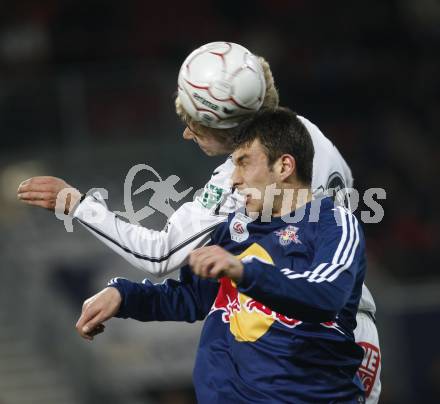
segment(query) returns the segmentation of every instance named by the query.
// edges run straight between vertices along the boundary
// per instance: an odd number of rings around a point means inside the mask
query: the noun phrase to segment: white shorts
[[[358,312],[356,318],[357,326],[354,332],[356,343],[362,347],[365,353],[364,358],[358,370],[358,374],[364,386],[366,399],[366,404],[378,404],[381,388],[380,374],[381,372],[381,355],[378,334],[376,326],[371,316],[364,312]]]

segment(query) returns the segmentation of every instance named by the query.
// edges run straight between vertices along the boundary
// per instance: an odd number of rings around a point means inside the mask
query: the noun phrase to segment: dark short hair
[[[272,166],[278,158],[285,154],[290,154],[295,158],[296,166],[296,175],[299,181],[306,185],[310,185],[312,181],[312,177],[314,150],[312,139],[306,128],[294,112],[287,108],[281,107],[273,109],[263,109],[257,112],[240,125],[240,130],[234,139],[234,149],[244,146],[250,145],[254,140],[258,139],[264,147],[268,158],[269,166]]]

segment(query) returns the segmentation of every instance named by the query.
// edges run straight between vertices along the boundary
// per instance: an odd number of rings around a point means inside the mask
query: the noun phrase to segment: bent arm
[[[357,220],[351,213],[344,213],[343,208],[337,208],[341,214],[342,226],[336,226],[332,217],[320,224],[314,259],[309,269],[303,272],[298,273],[292,268],[279,268],[253,257],[247,262],[243,260],[244,268],[242,278],[237,288],[243,293],[255,299],[279,313],[305,321],[316,322],[332,321],[347,303],[352,294],[355,283],[362,282],[365,271],[363,255],[364,251],[364,242]]]
[[[325,280],[321,283],[316,283],[307,278],[300,277],[293,278],[289,269],[278,268],[256,260],[250,263],[244,264],[243,278],[238,287],[240,292],[256,300],[275,311],[281,314],[304,321],[315,322],[333,321],[348,299],[355,280],[352,271],[349,269],[343,273],[334,281]]]

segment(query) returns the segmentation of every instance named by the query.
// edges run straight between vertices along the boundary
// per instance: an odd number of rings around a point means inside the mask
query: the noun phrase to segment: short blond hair
[[[261,108],[270,108],[272,109],[278,107],[279,103],[279,96],[278,91],[275,86],[273,75],[271,71],[269,63],[261,56],[257,56],[263,70],[266,87],[266,91]],[[187,113],[183,107],[178,95],[175,100],[175,109],[177,114],[182,121],[187,125],[194,125],[194,121],[191,116]],[[229,129],[216,129],[215,132],[220,133],[217,131],[226,135]],[[243,117],[244,120],[247,117]],[[211,130],[213,128],[208,128]],[[236,131],[230,130],[232,132]]]

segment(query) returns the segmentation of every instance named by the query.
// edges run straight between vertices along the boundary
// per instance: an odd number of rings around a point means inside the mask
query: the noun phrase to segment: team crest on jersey
[[[241,243],[249,238],[249,232],[247,226],[252,220],[251,218],[239,212],[234,216],[229,226],[231,239],[236,242]]]
[[[292,243],[292,242],[296,244],[301,244],[301,242],[298,237],[297,233],[299,229],[294,226],[290,225],[283,229],[275,232],[276,235],[279,236],[279,242],[282,246],[286,246]]]

